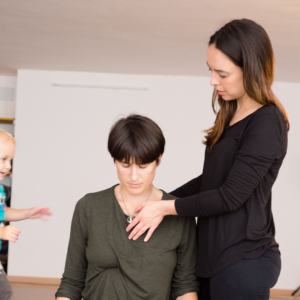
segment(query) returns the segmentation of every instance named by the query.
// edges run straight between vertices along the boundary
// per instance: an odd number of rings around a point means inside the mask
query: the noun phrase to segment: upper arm
[[[181,198],[191,196],[199,193],[201,188],[202,179],[202,175],[199,176],[191,180],[185,184],[171,192],[169,193],[172,195],[176,197]]]
[[[87,262],[85,249],[86,247],[88,235],[88,227],[86,214],[85,199],[83,198],[76,205],[72,220],[71,229],[66,261],[65,268],[61,284],[56,294],[56,297],[67,297],[73,300],[81,299],[81,293],[85,286],[85,282],[87,266]]]
[[[261,115],[255,123],[250,127],[242,141],[234,163],[224,183],[219,189],[219,191],[223,200],[223,208],[224,212],[228,212],[233,211],[240,207],[251,195],[266,175],[273,164],[278,160],[283,158],[286,152],[287,142],[287,126],[280,120],[278,115],[274,114],[268,116]]]
[[[264,115],[262,114],[247,129],[243,138],[238,152],[228,175],[224,183],[218,188],[199,193],[198,195],[182,199],[176,199],[175,204],[176,211],[180,215],[206,217],[228,213],[236,210],[244,204],[266,175],[273,163],[283,158],[285,154],[287,145],[287,126],[277,114]],[[277,173],[271,175],[276,179]]]
[[[196,274],[195,276],[197,257],[197,244],[196,227],[195,218],[185,218],[182,233],[182,237],[180,245],[177,248],[177,261],[173,276],[172,285],[172,295],[175,299],[178,297],[188,293],[194,292],[198,292],[199,287],[199,283]]]

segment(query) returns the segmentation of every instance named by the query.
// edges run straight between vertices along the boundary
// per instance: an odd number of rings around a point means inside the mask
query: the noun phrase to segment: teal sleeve
[[[0,209],[0,222],[5,220],[5,210],[1,208]]]

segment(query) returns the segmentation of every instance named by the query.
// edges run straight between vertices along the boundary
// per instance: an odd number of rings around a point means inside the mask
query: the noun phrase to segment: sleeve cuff
[[[188,293],[196,292],[198,294],[200,291],[200,287],[198,286],[194,286],[196,287],[189,287],[181,289],[180,289],[177,291],[172,293],[173,298],[176,299],[179,297],[184,295]]]
[[[175,200],[175,208],[178,215],[184,217],[188,216],[189,217],[194,217],[199,216],[199,209],[197,201],[197,197],[200,195],[196,195],[194,196],[188,197]]]

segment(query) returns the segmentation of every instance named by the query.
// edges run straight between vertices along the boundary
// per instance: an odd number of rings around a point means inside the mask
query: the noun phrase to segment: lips
[[[218,94],[221,95],[222,95],[226,92],[222,91],[219,91],[218,89]]]
[[[134,183],[129,183],[130,186],[134,188],[136,188],[140,186],[140,184]]]

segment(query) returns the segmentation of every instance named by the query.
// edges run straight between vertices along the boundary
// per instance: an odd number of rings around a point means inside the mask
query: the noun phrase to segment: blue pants
[[[270,290],[277,282],[281,268],[281,261],[280,254],[275,251],[267,250],[261,257],[253,259],[244,259],[228,267],[219,273],[210,278],[200,278],[200,287],[201,291],[198,295],[198,300],[269,300]]]

